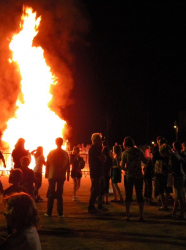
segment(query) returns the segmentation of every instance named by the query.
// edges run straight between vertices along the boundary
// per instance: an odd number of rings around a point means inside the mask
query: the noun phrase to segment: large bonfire
[[[21,31],[13,36],[9,46],[12,53],[12,57],[9,62],[16,62],[21,75],[21,93],[20,97],[17,101],[17,111],[14,118],[10,119],[7,124],[7,128],[3,135],[3,140],[9,143],[11,151],[19,137],[25,138],[25,148],[31,150],[43,145],[45,154],[47,154],[51,149],[55,147],[55,138],[61,136],[66,122],[58,117],[55,112],[51,111],[48,105],[52,97],[50,90],[51,85],[55,85],[57,81],[56,77],[52,74],[50,68],[46,63],[44,56],[44,52],[42,48],[32,46],[33,40],[38,32],[38,27],[42,17],[36,18],[36,13],[34,13],[32,9],[27,7],[23,9],[23,12],[21,24]]]

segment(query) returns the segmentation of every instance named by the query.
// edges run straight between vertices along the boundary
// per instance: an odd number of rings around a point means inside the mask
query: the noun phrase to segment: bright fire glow
[[[46,155],[51,149],[55,148],[55,138],[61,137],[66,122],[58,117],[54,112],[49,109],[48,104],[52,97],[52,96],[49,92],[50,86],[56,84],[57,80],[55,76],[51,73],[50,68],[46,63],[44,56],[44,50],[40,47],[33,47],[32,44],[34,38],[38,32],[38,28],[41,18],[42,17],[36,18],[36,15],[31,8],[24,8],[22,18],[21,31],[17,34],[13,36],[9,46],[12,53],[12,57],[9,61],[13,61],[17,63],[22,78],[21,83],[21,88],[23,96],[23,103],[21,100],[17,100],[17,104],[18,108],[15,117],[9,120],[5,131],[3,135],[3,140],[9,143],[11,150],[13,149],[15,144],[20,137],[25,138],[25,148],[31,150],[35,149],[39,146],[43,146]]]

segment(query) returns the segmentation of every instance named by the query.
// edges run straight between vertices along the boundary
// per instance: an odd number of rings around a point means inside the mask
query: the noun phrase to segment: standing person
[[[70,168],[69,159],[68,155],[66,151],[62,149],[63,141],[64,140],[60,137],[55,140],[57,147],[57,148],[49,152],[48,157],[47,155],[46,172],[45,177],[48,178],[49,183],[48,194],[47,211],[48,212],[43,215],[49,217],[52,215],[53,205],[55,196],[56,194],[57,200],[57,210],[59,218],[63,217],[63,199],[62,194],[63,196],[63,190],[64,182],[66,179],[66,172],[67,174],[67,181],[69,181]],[[57,189],[55,193],[55,188],[57,184]]]
[[[175,152],[172,152],[170,147],[166,144],[163,144],[160,148],[159,150],[162,157],[168,157],[169,159],[169,170],[173,176],[174,182],[173,187],[174,185],[174,205],[172,215],[173,218],[176,218],[176,214],[178,210],[178,206],[180,205],[180,217],[179,215],[178,219],[185,219],[184,216],[184,190],[185,174],[183,170],[183,166],[185,163],[184,159],[179,155],[176,151],[180,150],[181,146],[180,147],[177,141],[176,144],[174,142],[174,146],[176,150]]]
[[[25,142],[26,141],[22,138],[19,138],[16,144],[15,143],[15,147],[13,151],[12,152],[12,156],[14,164],[14,168],[21,168],[21,166],[20,159],[24,156],[28,156],[29,152],[29,151],[24,148]]]
[[[169,171],[168,170],[168,166],[169,158],[167,157],[162,157],[158,149],[154,154],[152,160],[154,166],[155,182],[155,194],[156,196],[159,195],[161,202],[162,206],[158,209],[161,211],[168,211],[168,203],[169,193],[172,192],[172,188],[167,186],[168,175]],[[165,138],[161,138],[158,142],[158,148],[160,148],[160,146],[166,143],[166,139]]]
[[[93,133],[91,137],[92,144],[90,148],[88,153],[89,157],[90,179],[91,177],[91,192],[89,201],[88,212],[91,213],[98,213],[101,211],[107,211],[108,209],[102,206],[102,197],[104,193],[104,184],[103,169],[103,165],[106,159],[104,155],[102,153],[102,135],[99,133]],[[95,208],[95,203],[97,196],[98,198],[98,209]]]
[[[70,165],[72,165],[71,176],[73,180],[74,185],[73,188],[73,192],[74,196],[73,197],[73,201],[76,201],[77,199],[77,191],[80,187],[82,175],[82,171],[81,171],[84,167],[85,166],[85,162],[83,158],[79,154],[80,150],[78,146],[76,146],[73,148],[73,152],[70,156]]]
[[[114,198],[111,202],[115,202],[122,203],[124,202],[124,200],[121,193],[120,189],[118,185],[118,183],[121,183],[121,168],[120,164],[121,160],[121,155],[122,151],[120,146],[119,145],[115,145],[113,149],[114,156],[113,157],[113,163],[111,175],[112,181],[113,190]],[[119,195],[119,201],[117,198]]]
[[[41,245],[39,237],[36,229],[39,225],[39,220],[38,213],[33,200],[29,194],[23,193],[15,193],[11,195],[4,198],[6,206],[6,210],[4,214],[8,225],[9,225],[13,228],[14,232],[5,239],[0,238],[0,249],[3,250],[41,250]]]
[[[144,195],[146,203],[149,203],[147,204],[151,205],[153,204],[152,199],[152,178],[154,174],[154,167],[152,161],[151,152],[150,154],[148,150],[149,149],[145,150],[145,158],[147,159],[147,163],[145,167],[143,168],[144,178],[144,182],[145,186]]]
[[[105,199],[105,203],[108,204],[109,204],[108,198],[109,196],[109,184],[111,176],[112,162],[112,157],[110,155],[110,151],[108,146],[104,146],[102,150],[103,155],[106,157],[106,161],[104,162],[103,171],[104,178],[105,182],[105,195],[104,193]],[[103,200],[104,202],[104,197]]]
[[[124,218],[128,221],[129,219],[130,207],[132,199],[133,187],[134,185],[135,187],[137,201],[139,205],[139,221],[143,221],[143,213],[144,201],[142,193],[143,189],[143,177],[141,165],[141,160],[145,165],[147,162],[147,160],[144,155],[142,151],[134,146],[134,142],[132,138],[130,137],[125,137],[124,139],[123,146],[125,150],[122,154],[121,165],[122,168],[125,172],[125,177],[124,181],[126,196],[126,218]]]
[[[39,190],[42,184],[42,171],[43,165],[46,165],[45,158],[43,154],[43,147],[39,146],[36,151],[34,151],[30,152],[34,155],[35,160],[35,164],[34,171],[36,180],[35,187],[34,196],[35,194],[35,200],[36,204],[37,202],[41,202],[44,200],[40,197],[39,192]]]

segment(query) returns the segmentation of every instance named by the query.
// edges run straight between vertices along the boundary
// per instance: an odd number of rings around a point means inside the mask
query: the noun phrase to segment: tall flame
[[[21,31],[17,34],[13,36],[9,46],[12,53],[12,59],[9,60],[18,63],[20,73],[22,78],[21,83],[21,88],[24,101],[18,100],[17,103],[18,108],[15,117],[9,120],[7,124],[7,128],[4,133],[3,140],[8,142],[12,150],[18,138],[23,137],[25,140],[25,145],[26,149],[32,150],[39,146],[43,146],[45,154],[55,146],[55,138],[62,136],[62,131],[66,122],[58,117],[54,112],[49,109],[48,104],[52,97],[50,93],[50,86],[56,84],[57,80],[55,76],[51,72],[50,68],[46,63],[44,56],[44,50],[40,47],[33,47],[32,44],[34,38],[38,32],[38,27],[42,17],[36,18],[36,15],[31,8],[24,8],[22,18]]]

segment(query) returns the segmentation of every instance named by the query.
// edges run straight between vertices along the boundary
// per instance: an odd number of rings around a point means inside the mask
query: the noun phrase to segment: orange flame
[[[46,155],[52,148],[55,148],[55,138],[62,136],[62,131],[66,123],[65,121],[60,119],[54,112],[49,109],[48,104],[52,96],[49,92],[51,84],[55,85],[57,83],[57,79],[51,72],[50,68],[46,63],[44,56],[44,50],[40,47],[33,47],[32,44],[34,38],[38,32],[38,27],[42,17],[36,18],[36,15],[31,8],[23,8],[21,31],[17,34],[13,36],[9,46],[12,53],[12,59],[9,60],[18,63],[20,73],[22,78],[21,83],[21,88],[24,100],[24,101],[17,100],[17,106],[18,108],[15,117],[9,120],[7,124],[7,128],[3,135],[3,140],[8,142],[12,150],[18,138],[23,137],[25,140],[25,148],[31,150],[35,149],[39,146],[43,146]]]

